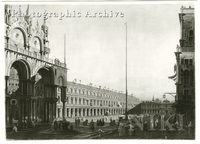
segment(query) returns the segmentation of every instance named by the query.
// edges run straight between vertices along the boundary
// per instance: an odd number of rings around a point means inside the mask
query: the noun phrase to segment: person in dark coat
[[[77,124],[78,129],[80,125],[80,119],[78,117]]]
[[[70,125],[70,130],[73,131],[73,126],[71,122]]]
[[[94,125],[93,118],[90,123],[90,127],[92,131],[93,133],[94,131]]]
[[[143,127],[143,131],[148,131],[148,125],[146,120]]]
[[[145,133],[147,140],[148,138],[148,125],[146,120],[143,126],[143,130]]]

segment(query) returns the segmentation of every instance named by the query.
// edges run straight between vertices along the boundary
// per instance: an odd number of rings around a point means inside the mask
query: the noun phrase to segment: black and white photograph
[[[197,137],[196,130],[196,95],[195,86],[196,82],[195,75],[195,39],[196,13],[197,3],[193,1],[183,2],[141,2],[101,3],[75,3],[59,2],[55,3],[37,2],[3,2],[4,13],[3,28],[3,51],[4,74],[2,90],[4,96],[2,100],[4,104],[3,110],[5,127],[4,132],[6,141],[27,140],[139,140],[190,140],[194,141]]]

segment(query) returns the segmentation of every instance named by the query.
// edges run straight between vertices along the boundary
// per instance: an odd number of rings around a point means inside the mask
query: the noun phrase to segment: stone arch
[[[49,71],[48,73],[50,76],[50,84],[54,84],[55,80],[54,82],[54,74],[53,69],[49,66],[45,65],[41,65],[34,70],[36,71],[33,71],[32,79],[35,79],[35,77],[38,73],[40,70],[44,70]]]
[[[49,68],[49,67],[44,64],[43,64],[39,66],[33,71],[33,76],[37,74],[38,71],[42,68],[50,69]]]
[[[28,78],[32,77],[31,76],[31,68],[30,70],[31,63],[26,59],[22,57],[20,57],[13,59],[9,64],[7,69],[6,70],[6,74],[8,77],[10,73],[10,69],[14,62],[19,61],[23,63],[28,71],[28,75],[29,77]]]
[[[23,68],[25,68],[25,71],[23,71],[23,77],[27,76],[26,77],[26,79],[29,79],[31,77],[31,73],[30,64],[27,60],[23,59],[13,59],[15,60],[11,61],[8,67],[7,72],[7,76],[9,76],[10,72],[10,70],[13,64],[17,62],[18,63],[22,63],[23,64]]]
[[[9,30],[9,34],[8,34],[10,38],[12,38],[12,34],[15,29],[17,30],[21,30],[20,31],[23,35],[23,43],[24,41],[23,46],[25,49],[27,44],[27,38],[28,40],[27,36],[26,29],[19,25],[18,26],[12,27],[10,31]]]
[[[63,83],[62,87],[63,86],[66,86],[67,85],[66,76],[64,74],[60,73],[58,73],[57,80],[56,79],[56,84],[58,84],[58,78],[61,77],[62,77]]]
[[[24,104],[28,100],[26,100],[28,96],[33,94],[30,88],[31,87],[30,78],[30,67],[26,60],[20,59],[19,59],[11,62],[8,68],[8,79],[6,79],[6,94],[10,95],[8,96],[10,97],[6,97],[6,110],[8,113],[6,114],[10,124],[11,122],[12,124],[12,118],[19,120],[20,123],[23,117],[24,120],[25,119],[29,116],[29,113],[26,106]],[[12,107],[10,104],[11,100],[12,102],[13,100],[17,102]],[[23,114],[19,114],[23,109]]]
[[[64,80],[63,76],[59,75],[61,76],[58,76],[57,80],[57,84],[60,86],[63,86],[64,84]]]
[[[43,45],[42,38],[40,36],[34,35],[31,40],[31,46],[32,46],[38,50],[41,51],[43,51]],[[37,43],[37,46],[35,42],[38,42],[39,41],[39,46]],[[36,41],[37,39],[38,41]]]

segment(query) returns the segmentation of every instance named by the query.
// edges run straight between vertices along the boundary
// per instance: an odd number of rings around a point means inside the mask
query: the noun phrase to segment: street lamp
[[[175,98],[176,101],[176,93],[170,92],[166,92],[165,94],[164,92],[163,98],[167,98],[166,97],[167,94],[170,95]]]

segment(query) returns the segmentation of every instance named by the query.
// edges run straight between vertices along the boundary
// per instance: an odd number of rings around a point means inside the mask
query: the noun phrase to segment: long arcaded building
[[[67,82],[67,92],[66,96],[67,98],[65,108],[65,116],[68,117],[83,117],[92,116],[109,115],[113,115],[124,114],[125,112],[125,105],[126,105],[125,101],[126,95],[121,92],[110,90],[103,88],[100,86],[93,86],[92,84],[86,85],[73,81],[75,82]],[[133,107],[141,102],[139,99],[131,95],[128,95],[128,105],[127,103],[128,109],[134,108]],[[63,106],[61,102],[61,98],[59,95],[59,91],[58,93],[58,99],[57,116],[61,118],[62,114]]]

